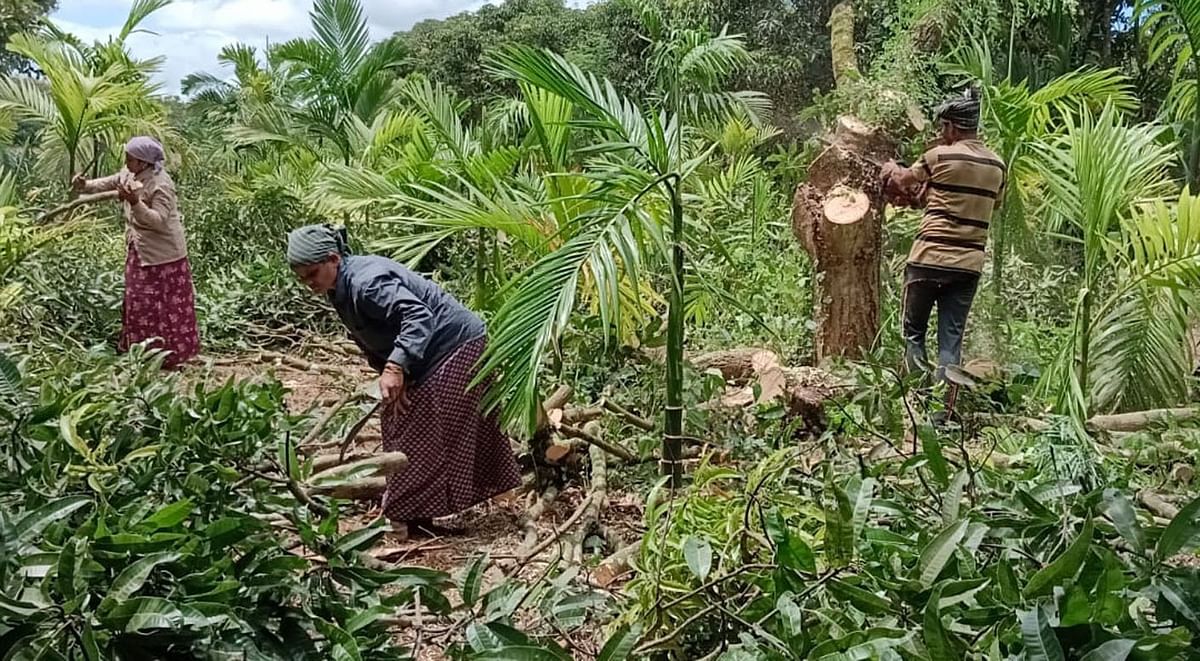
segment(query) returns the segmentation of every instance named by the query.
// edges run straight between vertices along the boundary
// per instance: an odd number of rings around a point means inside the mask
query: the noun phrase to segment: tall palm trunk
[[[684,304],[684,279],[685,275],[683,206],[679,189],[680,181],[677,176],[673,183],[666,184],[671,200],[672,242],[671,285],[668,312],[667,347],[666,359],[667,375],[667,400],[662,455],[662,474],[670,476],[671,487],[681,487],[683,474],[681,462],[683,429]]]

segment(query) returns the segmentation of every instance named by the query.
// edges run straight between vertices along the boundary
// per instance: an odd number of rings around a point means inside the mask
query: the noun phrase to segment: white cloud
[[[223,45],[240,41],[256,47],[279,42],[309,33],[310,0],[177,0],[149,18],[142,26],[154,34],[142,33],[130,36],[129,45],[135,56],[142,58],[165,56],[166,61],[158,77],[165,94],[178,94],[180,80],[191,72],[202,71],[221,74],[216,57]],[[441,18],[483,6],[484,0],[363,0],[372,36],[377,39],[409,27],[425,18]],[[131,4],[131,0],[63,0],[52,18],[61,28],[88,40],[104,39],[118,32]]]

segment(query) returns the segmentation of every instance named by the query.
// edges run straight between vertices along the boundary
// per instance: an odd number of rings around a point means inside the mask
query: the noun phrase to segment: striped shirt
[[[1007,175],[1005,163],[976,138],[930,149],[911,170],[926,189],[925,213],[908,259],[909,264],[955,271],[980,273],[985,263],[985,251],[989,225],[995,208],[1003,193]]]

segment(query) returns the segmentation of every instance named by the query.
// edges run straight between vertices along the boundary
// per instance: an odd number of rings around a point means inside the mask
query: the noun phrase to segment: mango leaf
[[[854,541],[859,539],[865,527],[865,523],[870,511],[876,486],[876,479],[868,477],[863,479],[854,497],[852,534]]]
[[[688,567],[697,578],[704,582],[711,571],[713,558],[713,551],[708,541],[689,535],[683,542],[683,553]]]
[[[78,433],[78,424],[89,412],[91,406],[85,405],[68,414],[60,416],[59,421],[60,433],[69,446],[75,450],[85,461],[91,461],[93,457],[93,452],[89,445]]]
[[[316,628],[327,638],[330,645],[329,654],[334,661],[361,661],[362,657],[355,638],[340,627],[333,623],[318,619],[314,621]]]
[[[614,632],[605,643],[595,661],[625,661],[631,654],[641,635],[641,625],[637,624],[632,627],[628,625],[623,625]]]
[[[79,587],[83,585],[82,571],[84,562],[87,558],[87,552],[88,538],[78,537],[72,539],[65,543],[57,563],[57,584],[60,593],[69,601],[77,596]]]
[[[827,480],[825,488],[825,550],[829,566],[834,568],[846,566],[854,559],[855,541],[853,525],[854,515],[853,508],[845,491],[831,480]]]
[[[831,595],[840,600],[849,603],[859,610],[868,615],[881,615],[887,612],[892,607],[892,603],[886,598],[858,586],[839,579],[833,578],[826,584]]]
[[[923,587],[931,587],[947,564],[965,534],[969,524],[968,520],[963,520],[947,527],[931,540],[921,552],[919,560],[920,575],[919,580]]]
[[[339,553],[347,553],[364,550],[370,547],[381,537],[386,533],[386,529],[381,526],[371,526],[366,528],[356,530],[340,537],[335,544],[335,550]]]
[[[797,605],[794,600],[794,595],[790,592],[785,592],[778,597],[776,604],[776,608],[781,616],[782,621],[784,625],[784,631],[791,636],[795,636],[800,635],[803,631],[803,624],[804,616],[802,611]]]
[[[927,426],[922,426],[918,432],[922,446],[922,450],[927,460],[930,471],[942,487],[948,486],[950,477],[950,467],[942,451],[940,439],[933,429]]]
[[[1104,513],[1110,519],[1118,533],[1126,540],[1135,551],[1141,554],[1145,550],[1143,534],[1134,509],[1127,497],[1120,491],[1113,489],[1106,489],[1103,494],[1104,502]]]
[[[1127,639],[1117,639],[1108,641],[1084,655],[1080,661],[1125,661],[1128,657],[1136,645],[1136,641]]]
[[[96,639],[92,625],[90,621],[85,620],[83,626],[81,637],[81,642],[85,657],[89,661],[101,661],[105,658],[101,654],[99,646]]]
[[[154,597],[136,597],[118,603],[107,612],[99,615],[100,622],[108,629],[127,633],[148,632],[154,630],[167,630],[176,631],[188,628],[196,628],[206,623],[203,617],[191,611],[186,612],[177,605],[165,599]]]
[[[163,446],[160,444],[154,444],[141,447],[128,453],[121,459],[120,464],[125,465],[141,459],[150,458],[156,456]]]
[[[489,563],[489,555],[485,553],[473,559],[466,572],[463,581],[461,592],[463,603],[469,608],[473,608],[479,599],[484,573]]]
[[[1092,540],[1093,526],[1090,518],[1085,523],[1082,531],[1065,551],[1051,563],[1037,572],[1030,578],[1023,591],[1024,595],[1028,598],[1040,596],[1047,593],[1054,587],[1075,576],[1085,561]]]
[[[1025,650],[1025,658],[1031,661],[1065,661],[1064,653],[1056,635],[1052,629],[1046,616],[1040,607],[1035,607],[1029,610],[1019,612],[1019,618]]]
[[[768,535],[776,547],[776,562],[780,567],[802,572],[816,573],[816,561],[812,549],[800,538],[791,534],[783,514],[778,508],[773,508],[766,518],[766,523]]]
[[[942,589],[940,585],[933,590],[926,604],[923,621],[923,636],[931,661],[957,661],[963,657],[956,651],[955,644],[943,624],[939,604],[941,597]]]
[[[466,640],[471,649],[475,652],[482,652],[490,650],[498,649],[505,646],[505,642],[495,633],[488,627],[476,622],[472,622],[468,627],[466,631]]]
[[[171,528],[179,525],[189,517],[194,507],[192,501],[185,499],[163,507],[153,514],[142,521],[140,525],[155,530]]]
[[[1192,548],[1196,544],[1200,543],[1200,498],[1197,498],[1181,509],[1168,525],[1159,539],[1156,551],[1156,558],[1161,561]]]
[[[81,496],[71,496],[52,501],[25,515],[15,526],[17,542],[30,542],[50,525],[69,516],[73,513],[91,502],[89,498]]]
[[[951,481],[943,500],[942,516],[944,525],[949,525],[958,520],[963,491],[969,479],[969,473],[965,469],[958,472]]]
[[[1196,595],[1196,589],[1189,589],[1172,578],[1167,578],[1159,582],[1156,586],[1160,595],[1166,600],[1179,616],[1189,621],[1194,626],[1200,626],[1200,595]]]
[[[486,651],[472,656],[472,659],[491,661],[570,661],[570,656],[564,657],[558,653],[547,648],[530,645],[523,645],[519,646],[508,646]]]
[[[143,586],[155,568],[162,564],[177,561],[181,556],[177,553],[159,553],[143,557],[125,568],[114,580],[104,600],[110,606],[117,602],[124,601],[138,592]],[[101,607],[105,608],[103,602]]]

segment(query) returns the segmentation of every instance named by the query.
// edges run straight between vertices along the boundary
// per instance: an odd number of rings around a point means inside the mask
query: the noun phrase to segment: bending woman
[[[406,469],[389,477],[383,504],[384,512],[394,525],[412,534],[422,529],[433,530],[432,519],[456,513],[520,485],[519,471],[509,441],[500,430],[496,414],[484,415],[480,402],[488,384],[469,389],[487,341],[485,323],[438,285],[384,256],[349,256],[345,230],[328,225],[310,225],[289,233],[287,257],[296,275],[313,291],[327,296],[353,339],[363,351],[370,366],[380,373],[383,450],[405,452],[410,462]]]
[[[89,181],[80,173],[71,182],[78,193],[95,193],[115,190],[125,209],[127,251],[122,326],[119,350],[125,351],[132,345],[149,340],[152,347],[165,350],[164,367],[171,370],[199,354],[199,339],[194,304],[194,292],[183,226],[178,210],[174,183],[163,167],[165,158],[162,146],[154,138],[134,137],[125,147],[125,167],[115,175]]]

